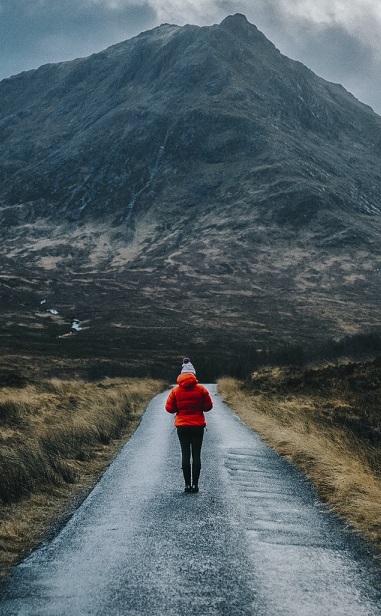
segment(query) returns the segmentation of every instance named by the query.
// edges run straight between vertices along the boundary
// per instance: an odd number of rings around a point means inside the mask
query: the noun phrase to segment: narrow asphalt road
[[[40,548],[15,569],[12,576],[1,588],[0,612],[2,616],[165,616],[250,616],[381,616],[381,573],[369,550],[355,534],[346,531],[343,524],[324,510],[309,483],[290,465],[265,446],[219,399],[214,385],[209,388],[215,407],[207,416],[208,427],[204,441],[199,494],[184,494],[180,463],[180,449],[172,418],[163,409],[167,393],[156,397],[149,406],[138,429],[92,492],[55,539]]]

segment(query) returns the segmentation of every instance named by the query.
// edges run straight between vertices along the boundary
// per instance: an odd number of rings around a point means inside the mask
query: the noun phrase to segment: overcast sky
[[[331,81],[340,83],[362,101],[372,106],[375,111],[381,114],[381,89],[380,80],[381,58],[381,0],[0,0],[0,34],[1,56],[0,79],[47,63],[73,59],[91,54],[163,23],[210,25],[221,21],[226,15],[241,12],[265,34],[285,55],[301,61],[319,75]]]

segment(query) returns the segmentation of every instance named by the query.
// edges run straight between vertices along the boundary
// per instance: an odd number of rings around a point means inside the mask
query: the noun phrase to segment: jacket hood
[[[194,374],[192,373],[183,373],[178,376],[177,381],[178,385],[186,389],[194,387],[198,382],[198,381]]]

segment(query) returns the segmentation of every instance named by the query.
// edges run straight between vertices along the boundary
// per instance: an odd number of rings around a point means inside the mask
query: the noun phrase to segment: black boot
[[[191,466],[189,465],[185,465],[182,467],[185,484],[184,492],[190,492],[192,491],[191,484]]]
[[[199,491],[198,484],[201,468],[201,464],[193,463],[192,468],[192,487],[191,491],[195,493]]]

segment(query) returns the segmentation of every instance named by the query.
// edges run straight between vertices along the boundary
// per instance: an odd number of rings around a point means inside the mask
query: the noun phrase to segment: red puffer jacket
[[[206,424],[204,413],[212,409],[213,405],[209,392],[204,386],[199,384],[197,379],[193,373],[183,373],[178,376],[177,381],[178,385],[174,387],[170,393],[166,402],[165,409],[170,413],[176,413],[175,422],[175,427],[192,426],[204,427]]]

